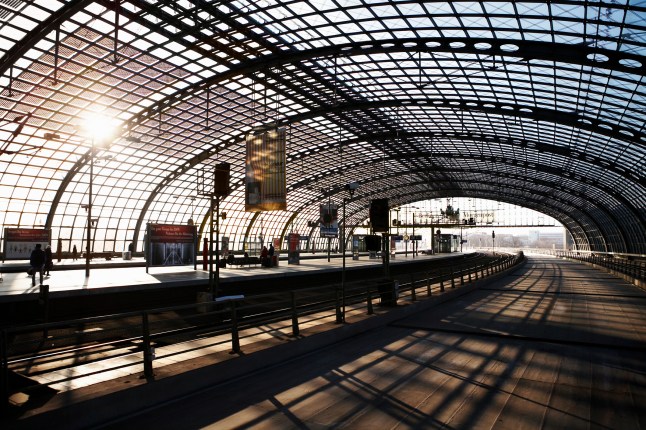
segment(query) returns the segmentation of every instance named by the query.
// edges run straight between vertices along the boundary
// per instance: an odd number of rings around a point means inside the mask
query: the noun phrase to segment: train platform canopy
[[[219,201],[219,232],[236,244],[255,238],[283,238],[289,231],[316,238],[321,203],[345,204],[346,233],[369,218],[371,199],[388,199],[390,208],[434,198],[465,197],[497,200],[533,209],[555,218],[569,230],[578,249],[646,254],[646,86],[646,4],[643,0],[520,2],[494,1],[435,2],[403,1],[356,2],[279,0],[249,1],[171,0],[13,1],[0,3],[0,232],[7,228],[44,228],[63,241],[63,250],[84,249],[85,225],[92,222],[94,250],[122,251],[131,243],[141,252],[147,223],[185,224],[191,218],[204,238],[211,220],[211,200],[199,183],[218,163],[230,164],[230,193]],[[246,136],[284,129],[286,206],[272,211],[247,211]],[[83,127],[91,114],[102,118],[96,125]],[[351,196],[346,189],[350,183],[359,186]]]

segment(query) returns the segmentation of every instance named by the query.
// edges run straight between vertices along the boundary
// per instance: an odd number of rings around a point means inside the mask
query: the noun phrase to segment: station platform
[[[209,279],[209,270],[204,270],[201,263],[195,269],[191,266],[150,267],[146,274],[145,261],[142,257],[126,261],[115,259],[108,261],[93,262],[90,267],[90,276],[86,278],[84,261],[65,260],[55,263],[55,267],[50,276],[44,277],[43,284],[49,285],[49,292],[52,297],[64,297],[112,292],[156,289],[163,287],[206,285]],[[329,262],[326,254],[321,253],[302,258],[299,264],[288,264],[287,260],[280,260],[278,266],[267,268],[260,265],[242,266],[230,266],[218,269],[221,284],[232,283],[251,278],[260,282],[268,278],[283,278],[308,274],[341,271],[343,263],[341,256],[333,253]],[[3,280],[0,284],[0,303],[30,299],[39,293],[39,286],[32,286],[31,277],[25,272],[29,262],[23,261],[0,263]],[[401,254],[390,260],[391,266],[409,263],[447,258],[453,258],[461,253],[428,255]],[[361,268],[382,266],[382,259],[371,259],[366,255],[362,255],[359,260],[353,260],[350,256],[346,257],[346,270],[350,271]]]
[[[169,352],[159,349],[155,382],[147,383],[130,375],[113,374],[114,380],[98,383],[96,368],[82,362],[68,372],[88,373],[83,386],[73,387],[69,374],[60,376],[59,393],[31,417],[12,423],[11,428],[84,428],[101,416],[106,416],[99,429],[139,428],[365,428],[610,429],[645,428],[646,418],[646,362],[646,292],[633,285],[583,264],[547,256],[529,255],[526,265],[466,289],[458,288],[442,293],[434,286],[433,296],[419,297],[417,302],[402,297],[396,308],[380,309],[370,317],[360,308],[350,309],[346,324],[334,324],[332,315],[312,315],[306,319],[300,338],[288,337],[289,322],[268,325],[241,335],[242,354],[231,354],[229,339],[204,338],[182,346],[192,359],[178,363]],[[127,359],[119,370],[127,373]]]
[[[328,428],[351,429],[369,428],[538,429],[638,429],[646,426],[646,319],[646,293],[639,288],[583,264],[542,256],[531,256],[523,268],[444,305],[421,311],[309,354],[205,390],[108,425],[106,429],[144,426],[156,428]]]

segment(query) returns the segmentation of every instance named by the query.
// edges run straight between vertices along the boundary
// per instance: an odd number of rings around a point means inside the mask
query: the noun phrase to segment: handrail
[[[228,302],[200,302],[192,304],[63,321],[11,327],[0,331],[0,392],[5,405],[8,398],[8,377],[11,365],[60,355],[86,353],[90,355],[99,348],[126,345],[141,342],[134,350],[130,348],[127,352],[143,351],[143,369],[146,380],[154,379],[153,364],[155,357],[154,344],[165,338],[184,335],[194,337],[196,331],[207,329],[212,333],[230,333],[233,352],[240,352],[239,330],[279,321],[291,321],[292,335],[299,336],[299,317],[320,312],[334,311],[338,315],[340,308],[338,297],[340,285],[322,287],[314,287],[250,296]],[[470,285],[474,273],[482,277],[493,275],[516,264],[523,257],[522,253],[514,255],[503,255],[492,258],[482,254],[477,258],[435,274],[433,270],[408,274],[410,281],[399,283],[399,291],[391,290],[396,305],[399,293],[408,293],[413,301],[417,300],[417,291],[426,287],[427,297],[432,295],[431,285],[441,284],[440,292],[444,291],[444,282],[449,283],[451,288],[464,285],[464,278],[468,276]],[[392,280],[382,280],[380,285],[378,281],[354,282],[346,283],[346,304],[365,306],[368,314],[373,314],[373,300],[381,294],[382,302],[394,285]],[[49,333],[48,344],[65,343],[70,339],[81,342],[70,345],[60,345],[55,349],[38,349],[33,353],[11,354],[12,349],[25,349],[31,343],[42,343],[44,333]],[[77,332],[78,327],[91,327],[104,322],[122,323],[101,332]],[[19,335],[35,335],[22,342],[16,342]],[[125,333],[126,336],[115,339],[117,333]],[[180,327],[176,327],[178,321],[184,324]],[[107,339],[102,339],[103,334],[107,334]],[[41,333],[40,339],[35,333]]]

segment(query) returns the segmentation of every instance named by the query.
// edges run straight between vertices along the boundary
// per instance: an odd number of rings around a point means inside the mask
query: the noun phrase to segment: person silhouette
[[[45,257],[44,272],[45,276],[50,276],[50,271],[53,265],[53,256],[51,248],[48,244],[45,250]]]
[[[45,252],[41,248],[41,244],[36,244],[35,249],[31,253],[30,258],[30,262],[32,278],[32,286],[36,286],[36,273],[39,273],[40,277],[40,285],[44,284],[43,283],[43,273],[44,267],[46,260]]]

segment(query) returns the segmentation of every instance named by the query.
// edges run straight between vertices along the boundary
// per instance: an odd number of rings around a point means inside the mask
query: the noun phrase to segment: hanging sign
[[[339,232],[338,219],[338,205],[334,204],[321,204],[320,207],[320,218],[319,222],[320,226],[320,236],[328,238],[334,238],[338,237]]]
[[[261,211],[286,210],[286,157],[285,153],[286,141],[286,133],[284,128],[258,133],[246,136],[245,210],[254,212]]]

